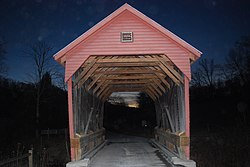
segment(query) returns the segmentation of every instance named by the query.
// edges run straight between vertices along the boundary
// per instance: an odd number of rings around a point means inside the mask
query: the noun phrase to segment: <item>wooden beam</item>
[[[94,89],[93,91],[94,95],[101,86],[102,85],[106,82],[106,79],[104,79],[98,84],[97,85]]]
[[[169,142],[174,145],[178,147],[187,146],[188,146],[190,142],[189,137],[184,134],[186,133],[183,133],[177,134],[162,130],[163,129],[158,129],[158,127],[156,130],[156,134],[160,136],[161,137],[162,137],[168,142]]]
[[[79,86],[83,85],[94,72],[99,66],[97,63],[96,65],[92,65],[94,66],[88,71],[88,73],[84,76],[83,77],[79,82],[78,86]]]
[[[150,80],[155,83],[162,91],[164,94],[166,90],[161,84],[161,82],[159,82],[156,80],[152,80],[154,79]]]
[[[84,62],[85,63],[80,66],[84,68],[87,66],[95,59],[100,59],[105,57],[103,56],[89,56],[88,59]]]
[[[106,79],[104,78],[103,77],[102,81],[100,77],[101,82],[98,84],[97,85],[94,89],[93,91],[94,95],[97,91],[106,81]],[[105,70],[110,70],[110,68],[105,68]],[[98,82],[98,81],[99,80],[95,81]],[[109,81],[107,81],[107,82],[111,82]]]
[[[88,129],[91,119],[93,111],[94,111],[92,107],[91,110],[89,114],[88,119],[85,130],[84,131],[85,136],[86,135],[88,131]]]
[[[110,88],[110,91],[115,92],[142,92],[147,88],[143,87],[140,87],[142,88]]]
[[[100,67],[149,67],[156,66],[158,65],[154,62],[140,63],[128,63],[125,62],[121,63],[102,63],[101,62]]]
[[[109,93],[108,91],[104,97],[103,95],[102,101],[106,101],[108,97],[113,93],[109,91]]]
[[[104,71],[105,72],[107,70],[109,70],[109,68],[100,68],[100,71],[103,73],[100,73],[100,74],[96,76],[96,74],[94,80],[89,84],[87,90],[89,91],[100,78],[102,77]],[[95,72],[94,71],[94,73],[95,73]]]
[[[145,88],[145,93],[146,91],[148,95],[149,94],[153,97],[154,97],[155,100],[156,98],[156,96],[151,92],[153,91],[149,91],[151,90],[147,88],[146,90]]]
[[[71,140],[75,139],[74,138],[74,121],[73,104],[73,99],[72,94],[73,96],[72,83],[72,78],[70,78],[67,83],[68,85],[68,113],[69,129],[69,135]],[[70,141],[71,146],[70,149],[71,153],[70,157],[71,155],[71,161],[76,160],[75,149],[75,147],[73,147],[73,143],[74,142]]]
[[[150,86],[155,90],[156,90],[159,95],[162,95],[162,92],[158,89],[156,85],[152,83],[150,83]]]
[[[154,75],[153,75],[147,74],[149,75],[137,75],[123,76],[115,75],[117,76],[108,76],[104,78],[107,80],[131,80],[146,79],[153,79],[158,78]]]
[[[88,85],[87,89],[88,91],[93,88],[93,93],[97,94],[97,98],[98,97],[106,98],[107,94],[111,93],[114,91],[132,91],[146,91],[152,96],[154,100],[166,92],[166,88],[170,88],[170,84],[166,81],[165,77],[168,76],[178,85],[182,79],[181,75],[170,65],[171,61],[164,55],[136,55],[134,56],[110,56],[92,57],[86,61],[89,64],[85,65],[84,63],[84,69],[79,75],[75,81],[77,83],[80,85],[84,84],[90,77],[93,81]],[[125,85],[131,85],[131,88],[124,86]],[[144,84],[147,84],[146,88]]]
[[[174,65],[174,63],[169,59],[167,55],[163,54],[161,55],[159,55],[155,58],[160,58],[160,59],[168,64],[173,67]]]
[[[99,96],[100,100],[101,99],[109,92],[110,92],[110,85],[108,85],[101,93]]]
[[[159,97],[159,96],[157,92],[153,89],[151,85],[149,85],[147,86],[148,90],[150,90],[158,99]]]
[[[114,85],[110,84],[110,86],[109,84],[110,88],[125,88],[123,89],[130,88],[139,88],[147,86],[149,84],[140,84],[132,85],[134,84],[128,85]]]
[[[184,101],[185,113],[185,132],[187,137],[190,137],[190,109],[189,88],[189,84],[190,80],[185,76],[184,81],[184,95],[185,103]],[[190,156],[190,146],[188,145],[185,150],[186,154],[186,156],[189,160]]]
[[[165,67],[162,63],[157,64],[159,65],[159,66],[166,74],[167,75],[178,85],[180,84],[179,80]]]
[[[94,85],[102,76],[104,74],[100,74],[88,85],[87,90],[89,91]]]
[[[109,82],[105,82],[105,83],[100,89],[97,93],[97,97],[99,97],[100,94],[109,86]]]
[[[94,64],[96,63],[97,59],[95,59],[89,63],[78,76],[75,80],[75,82],[74,80],[75,86],[82,78],[83,77],[87,74]]]
[[[182,84],[183,82],[183,78],[174,68],[169,65],[162,59],[158,58],[158,60],[172,73]]]
[[[98,74],[110,75],[123,74],[153,74],[157,72],[160,73],[161,73],[163,72],[159,70],[143,69],[131,69],[133,70],[129,69],[117,69],[119,70],[108,71],[102,72],[104,71],[95,71],[94,75],[95,73],[95,75]]]
[[[165,80],[166,79],[161,76],[157,74],[159,73],[155,73],[155,74],[164,84],[169,90],[170,88],[170,84]]]
[[[153,101],[156,101],[156,98],[148,89],[144,91]]]
[[[110,83],[112,85],[123,85],[138,84],[145,84],[149,82],[153,82],[152,81],[141,79],[139,80],[130,80],[132,81],[124,80],[119,81],[115,80],[111,80]]]
[[[165,111],[167,114],[167,116],[170,127],[171,132],[174,132],[172,133],[176,132],[176,128],[175,128],[173,123],[172,118],[168,109],[167,106],[164,106]]]

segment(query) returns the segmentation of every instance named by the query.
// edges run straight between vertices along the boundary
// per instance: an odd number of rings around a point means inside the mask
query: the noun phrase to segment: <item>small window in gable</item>
[[[133,42],[133,32],[121,32],[121,42]]]

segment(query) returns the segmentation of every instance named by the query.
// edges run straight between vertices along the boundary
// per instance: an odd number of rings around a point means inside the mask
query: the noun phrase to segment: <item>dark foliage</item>
[[[250,132],[249,134],[250,126],[249,102],[250,96],[250,78],[249,76],[250,72],[249,68],[250,50],[250,37],[244,37],[236,43],[234,48],[231,50],[226,62],[222,65],[220,65],[220,69],[215,78],[218,80],[210,84],[199,84],[203,82],[198,82],[192,85],[190,93],[191,95],[191,129],[192,133],[191,140],[191,158],[197,162],[197,167],[202,166],[212,167],[217,166],[224,167],[241,167],[249,166],[249,154],[250,156],[249,146]],[[197,77],[199,81],[203,78]]]
[[[194,124],[206,126],[214,124],[228,125],[237,126],[243,124],[245,126],[249,126],[250,116],[249,111],[250,87],[250,76],[249,78],[250,70],[250,37],[246,36],[237,41],[234,48],[230,52],[224,65],[218,65],[222,68],[218,69],[211,67],[209,71],[213,70],[216,74],[218,74],[213,78],[217,78],[210,84],[199,84],[200,82],[194,84],[191,88],[191,101],[192,123]],[[204,64],[204,60],[201,67],[197,69],[198,72],[203,70]],[[214,71],[214,70],[219,70],[218,72]]]
[[[1,142],[8,144],[15,143],[19,140],[26,138],[33,137],[35,134],[35,108],[36,110],[35,101],[35,85],[20,82],[16,82],[8,79],[0,78],[0,99],[1,103],[0,122],[0,132],[4,137],[0,138]],[[67,95],[66,91],[52,85],[49,77],[45,75],[42,81],[46,88],[46,90],[43,95],[44,97],[41,103],[41,129],[46,129],[67,128]],[[1,145],[2,147],[6,147],[6,145]]]

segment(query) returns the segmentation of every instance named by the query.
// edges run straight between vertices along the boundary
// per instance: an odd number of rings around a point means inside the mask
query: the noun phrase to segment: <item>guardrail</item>
[[[33,150],[29,150],[28,153],[15,157],[11,158],[1,161],[0,162],[0,167],[28,167],[26,166],[30,167],[33,167]]]
[[[181,166],[188,167],[196,167],[196,163],[195,162],[191,160],[187,160],[183,152],[184,148],[184,147],[189,145],[190,141],[189,137],[186,136],[185,133],[172,133],[172,132],[157,128],[155,128],[155,140],[151,140],[152,144],[159,148],[162,152],[167,158],[168,162],[170,163],[171,167]]]
[[[75,148],[75,151],[76,159],[79,160],[85,157],[89,151],[93,150],[97,147],[103,143],[104,143],[105,139],[105,129],[103,128],[93,133],[85,135],[80,135],[76,138],[71,139],[71,147]]]

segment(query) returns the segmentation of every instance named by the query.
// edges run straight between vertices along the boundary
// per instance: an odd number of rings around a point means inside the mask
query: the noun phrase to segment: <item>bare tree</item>
[[[232,78],[228,78],[230,79],[239,79],[240,83],[244,85],[249,78],[250,66],[250,36],[244,36],[246,37],[242,37],[238,42],[237,41],[233,49],[231,49],[229,54],[226,59],[226,61],[225,68],[228,74],[226,74]]]
[[[29,75],[36,89],[36,126],[37,124],[36,131],[36,137],[40,136],[39,135],[40,127],[40,108],[43,92],[44,94],[45,88],[45,84],[43,84],[44,76],[51,75],[51,76],[55,74],[55,65],[53,65],[53,59],[51,53],[52,49],[53,48],[44,42],[38,42],[30,47],[26,53],[31,60],[33,65],[34,66],[32,71]]]
[[[203,77],[200,71],[198,70],[196,70],[196,71],[192,73],[192,76],[191,85],[197,87],[201,87],[203,84]]]
[[[6,55],[5,47],[5,41],[3,37],[0,37],[0,77],[5,75],[7,71],[7,69],[6,65],[4,61],[5,61],[5,53]]]
[[[207,86],[211,87],[215,86],[216,77],[217,73],[216,72],[217,68],[212,59],[211,60],[207,59],[202,59],[199,63],[199,67],[197,68],[195,72],[193,72],[193,75],[192,80],[193,78],[192,84],[196,86]]]

